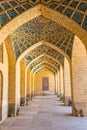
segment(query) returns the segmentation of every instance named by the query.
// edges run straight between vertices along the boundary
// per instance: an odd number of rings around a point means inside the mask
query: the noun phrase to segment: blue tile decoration
[[[31,8],[32,6],[28,4],[24,4],[23,6],[27,9]]]
[[[54,4],[56,3],[52,4],[49,6],[49,7],[53,9],[55,9],[55,6],[56,8],[58,4]]]
[[[4,3],[2,3],[2,6],[5,8],[3,9],[7,9],[6,10],[10,8],[10,5],[6,2]]]
[[[46,54],[54,58],[56,58],[56,60],[58,60],[63,66],[64,62],[64,57],[59,53],[55,50],[45,45],[42,45],[38,47],[31,51],[25,56],[26,66],[34,59],[43,54]],[[50,58],[50,60],[52,64],[52,60]]]
[[[26,23],[13,32],[10,36],[12,41],[12,45],[13,45],[16,58],[16,61],[22,53],[27,49],[38,42],[42,40],[44,40],[58,47],[64,52],[71,58],[72,56],[72,51],[74,36],[71,32],[62,26],[42,16],[40,16]],[[75,0],[58,0],[52,1],[54,0],[48,0],[48,2],[41,2],[44,4],[48,7],[60,13],[61,13],[71,19],[75,22],[86,31],[87,31],[87,13],[86,15],[87,7],[87,3],[85,0],[84,2]],[[0,28],[1,28],[7,24],[10,20],[24,12],[25,11],[33,7],[40,2],[38,1],[40,0],[36,0],[36,2],[32,2],[32,0],[4,0],[0,2]],[[59,61],[63,66],[64,62],[64,57],[59,53],[53,49],[45,45],[41,45],[43,46],[38,47],[33,51],[32,51],[29,53],[24,57],[26,66],[27,66],[29,62],[30,62],[34,59],[42,54],[46,54],[54,58]],[[44,56],[33,64],[32,64],[30,68],[32,69],[35,66],[42,61],[46,61],[53,64],[57,67],[58,67],[58,64],[49,58],[48,58],[45,56]],[[42,64],[53,68],[55,70],[51,65],[44,63]],[[8,14],[10,17],[10,19],[9,20]]]
[[[73,12],[73,10],[68,8],[67,8],[64,13],[66,16],[70,17]]]
[[[14,1],[10,1],[10,3],[12,6],[16,6],[18,4]]]
[[[0,14],[0,26],[2,26],[6,24],[9,20],[8,16],[4,13],[2,14]]]
[[[10,21],[11,20],[14,18],[12,17],[15,17],[27,10],[33,7],[37,4],[41,2],[42,3],[46,5],[48,7],[52,9],[58,11],[56,12],[64,13],[62,14],[67,16],[82,27],[85,31],[87,31],[82,25],[82,20],[84,23],[85,18],[83,21],[82,18],[85,17],[87,8],[87,1],[82,2],[84,1],[70,0],[54,0],[56,1],[51,0],[45,1],[46,0],[42,1],[44,0],[41,1],[37,0],[34,2],[31,0],[7,0],[9,1],[4,0],[0,2],[0,13],[2,14],[0,14],[1,16],[4,12],[7,16],[7,14],[9,10],[11,11],[12,9],[12,14],[10,11],[9,14],[11,17]],[[2,23],[2,27],[1,25],[0,30],[4,25],[5,27],[5,24],[9,22],[8,19],[6,22]],[[72,17],[72,13],[73,11],[74,15]],[[16,9],[16,13],[13,12],[13,10],[15,11]],[[82,13],[82,14],[79,13],[83,12]],[[77,10],[76,8],[77,6]],[[3,9],[4,7],[4,11]],[[13,14],[15,15],[12,15]]]
[[[80,3],[80,6],[79,4],[78,9],[85,12],[87,9],[87,3],[82,3],[84,2]]]
[[[63,4],[65,5],[69,4],[70,0],[64,0]]]
[[[84,20],[83,27],[87,32],[87,15]]]
[[[76,12],[75,12],[72,18],[73,20],[79,24],[81,24],[82,20],[84,15],[82,13]]]
[[[73,0],[71,4],[70,5],[71,7],[76,8],[76,6],[77,6],[79,2],[74,0]]]
[[[24,12],[24,9],[21,7],[17,7],[16,10],[20,13]]]
[[[66,51],[68,55],[72,56],[71,55],[71,52],[68,48],[67,51]]]
[[[16,11],[12,9],[12,10],[7,11],[8,15],[12,18],[14,18],[16,15],[17,17],[17,15]]]
[[[64,6],[60,6],[56,9],[58,12],[62,12],[63,11],[65,7]]]
[[[30,69],[32,69],[37,65],[42,62],[48,61],[47,62],[52,64],[56,67],[59,68],[60,64],[59,66],[59,63],[50,58],[46,56],[43,56],[37,59],[37,60],[32,63],[31,62]]]
[[[0,12],[4,11],[3,10],[0,6]]]
[[[42,40],[44,40],[50,42],[54,45],[60,48],[65,52],[67,53],[67,49],[69,48],[71,52],[72,50],[73,42],[74,38],[74,35],[68,30],[62,26],[42,16],[40,16],[26,23],[20,27],[11,34],[12,43],[14,48],[14,51],[21,50],[20,51],[20,53],[21,53],[27,49],[29,47],[33,45]],[[17,50],[15,48],[15,47],[17,44],[18,48]],[[67,39],[73,39],[72,42]],[[68,47],[69,44],[71,44],[71,48]],[[71,54],[68,56],[71,57]]]

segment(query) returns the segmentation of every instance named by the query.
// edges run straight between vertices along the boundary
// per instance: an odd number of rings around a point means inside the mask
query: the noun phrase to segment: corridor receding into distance
[[[80,117],[73,117],[71,114],[71,107],[67,106],[64,106],[64,103],[60,102],[58,97],[54,95],[47,95],[43,96],[38,96],[34,97],[32,102],[30,102],[28,106],[25,106],[21,107],[20,111],[20,115],[19,116],[10,118],[4,121],[0,126],[0,130],[87,130],[87,117],[84,118]]]
[[[0,130],[63,130],[87,130],[87,0],[0,0]]]

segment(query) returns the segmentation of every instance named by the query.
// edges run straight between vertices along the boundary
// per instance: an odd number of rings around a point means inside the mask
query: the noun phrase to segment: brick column
[[[57,94],[59,97],[60,93],[60,87],[59,89],[60,85],[59,76],[59,71],[57,71]]]
[[[35,95],[35,74],[33,72],[33,95]]]
[[[30,89],[30,69],[28,68],[26,72],[27,74],[27,95],[30,96],[30,92],[31,94]]]
[[[30,72],[30,99],[32,99],[32,72]]]
[[[25,87],[25,67],[24,60],[23,58],[20,62],[20,95],[21,101],[24,100],[22,101],[26,102],[26,98]]]
[[[57,93],[57,89],[56,78],[56,74],[54,74],[54,89],[55,95]]]
[[[34,93],[33,89],[34,91],[34,87],[33,84],[34,86],[33,81],[33,72],[31,72],[31,95],[32,97]]]
[[[34,74],[34,92],[36,96],[36,74]]]
[[[73,113],[76,111],[74,111],[75,109],[80,110],[82,109],[84,115],[87,115],[87,52],[84,45],[83,44],[78,37],[75,37],[74,43],[73,45],[72,60],[72,83],[73,87],[72,85],[73,93]]]
[[[56,74],[56,93],[58,96],[58,71]]]
[[[64,67],[60,66],[60,71],[59,75],[60,73],[59,77],[60,81],[59,80],[60,84],[60,96],[63,96],[64,94],[64,81],[63,77],[64,79],[63,72],[63,68]]]
[[[70,71],[70,65],[67,59],[65,57],[64,60],[64,101],[65,105],[69,105],[69,101],[71,100],[71,84]]]
[[[9,36],[4,42],[6,47],[8,58],[8,108],[9,106],[8,110],[8,112],[11,107],[13,108],[13,106],[15,110],[16,101],[16,97],[15,99],[16,95],[16,83],[15,85],[16,81],[16,63],[14,55],[14,53],[12,45],[10,38]]]
[[[0,122],[2,119],[2,97],[3,87],[2,84],[3,86],[2,82],[3,82],[2,76],[2,72],[0,72]]]

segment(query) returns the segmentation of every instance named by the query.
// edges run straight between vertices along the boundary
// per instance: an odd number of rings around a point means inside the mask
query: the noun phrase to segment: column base
[[[64,105],[67,106],[71,106],[72,104],[70,95],[69,97],[64,97]]]
[[[75,115],[75,114],[78,115],[79,114],[81,116],[87,116],[87,102],[74,102],[72,108],[72,114]]]
[[[0,122],[2,119],[2,106],[0,106]]]
[[[9,103],[8,106],[8,117],[11,116],[15,116],[15,103]]]
[[[63,101],[64,103],[64,94],[60,94],[60,101]]]
[[[21,97],[20,102],[20,106],[25,106],[26,105],[26,101],[25,97]]]

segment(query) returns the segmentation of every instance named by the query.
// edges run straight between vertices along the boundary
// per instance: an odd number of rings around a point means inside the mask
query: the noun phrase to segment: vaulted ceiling
[[[16,58],[17,60],[21,55],[21,54],[27,50],[30,47],[43,40],[48,42],[59,48],[67,55],[71,58],[72,52],[73,43],[74,39],[74,34],[73,34],[68,30],[64,27],[42,16],[40,16],[35,18],[21,26],[12,33],[11,32],[10,38],[11,36],[12,43],[14,50]],[[28,53],[24,57],[26,66],[33,60],[37,57],[38,57],[43,54],[46,54],[54,58],[59,61],[59,62],[62,66],[64,63],[64,56],[54,49],[46,45],[42,45],[38,47],[37,47],[33,50]],[[52,63],[53,63],[51,59],[50,61]],[[44,59],[43,60],[44,62]]]
[[[30,64],[30,69],[32,69],[37,65],[44,61],[45,62],[46,61],[58,68],[59,68],[60,64],[59,66],[59,63],[48,57],[43,55],[43,56],[39,58],[35,61],[33,62],[35,63]]]
[[[58,69],[57,69],[53,66],[47,62],[45,61],[43,62],[40,63],[42,64],[37,65],[33,70],[32,72],[39,72],[37,71],[41,68],[42,69],[43,68],[47,68],[54,72],[55,73],[56,73]]]
[[[61,13],[74,21],[78,24],[85,30],[87,31],[87,0],[36,0],[36,3],[35,0],[0,0],[0,24],[1,28],[7,23],[13,19],[15,17],[19,15],[27,10],[32,8],[33,7],[38,3],[42,3],[46,5],[47,7],[52,9],[56,11]]]
[[[64,56],[59,53],[55,50],[46,45],[42,45],[40,46],[35,49],[31,51],[26,55],[25,54],[25,58],[24,56],[26,62],[26,66],[33,60],[43,54],[46,54],[43,56],[48,55],[49,55],[49,56],[54,58],[55,59],[60,62],[61,65],[63,65],[64,61]],[[52,61],[51,60],[51,62],[52,62]]]
[[[36,17],[19,27],[13,32],[10,35],[10,36],[12,43],[16,60],[27,50],[32,46],[39,42],[43,40],[55,46],[61,50],[71,59],[72,55],[72,51],[74,38],[74,34],[70,31],[61,25],[41,15],[41,16]],[[37,5],[38,3],[42,3],[46,5],[46,7],[50,8],[55,11],[61,13],[75,22],[82,28],[86,31],[87,31],[87,1],[85,0],[46,0],[21,0],[1,0],[0,3],[0,29],[1,29],[9,22],[14,18],[21,14],[25,11],[30,9]],[[52,48],[47,45],[40,45],[26,54],[27,55],[24,55],[25,64],[26,68],[29,64],[30,69],[34,72],[43,66],[53,70],[55,73],[59,67],[59,66],[64,64],[64,55],[63,55],[59,52],[53,48]]]

